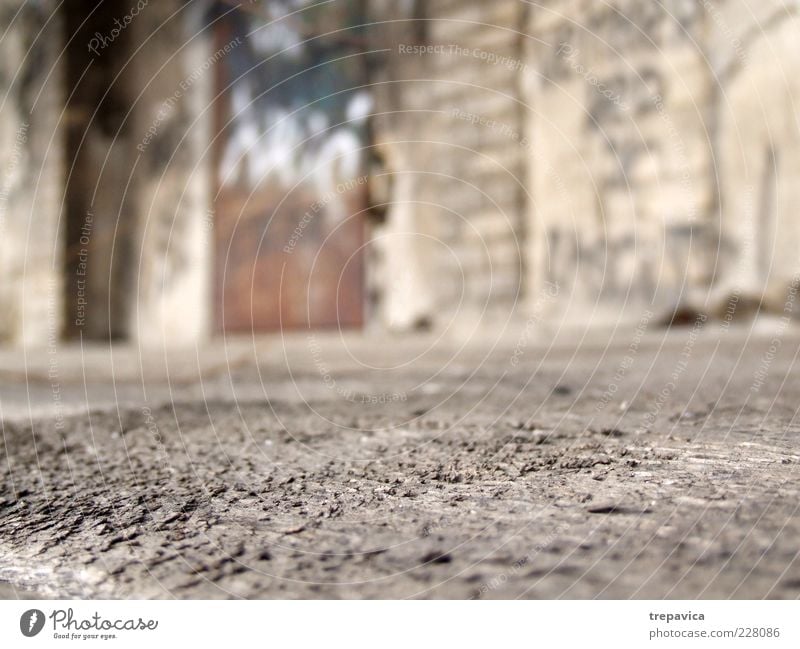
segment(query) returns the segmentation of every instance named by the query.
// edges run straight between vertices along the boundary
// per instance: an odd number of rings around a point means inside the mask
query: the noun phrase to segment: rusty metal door
[[[364,211],[367,201],[365,162],[366,120],[371,108],[370,97],[364,86],[364,65],[359,35],[360,3],[341,0],[328,3],[277,1],[245,4],[236,9],[221,1],[215,23],[218,88],[221,94],[217,98],[215,229],[215,282],[218,328],[229,333],[312,327],[356,327],[362,325],[364,293],[363,263]]]

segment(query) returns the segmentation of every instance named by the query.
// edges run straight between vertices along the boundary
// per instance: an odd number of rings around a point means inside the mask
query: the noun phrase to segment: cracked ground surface
[[[0,374],[3,431],[0,508],[0,594],[56,597],[297,598],[630,598],[797,598],[800,594],[800,423],[797,418],[800,390],[795,365],[800,339],[793,330],[776,334],[688,327],[593,345],[453,347],[378,341],[347,346],[328,340],[269,341],[195,359],[159,371],[143,366],[135,352],[117,354],[111,369],[90,355],[60,354],[57,373],[48,373],[52,358]]]

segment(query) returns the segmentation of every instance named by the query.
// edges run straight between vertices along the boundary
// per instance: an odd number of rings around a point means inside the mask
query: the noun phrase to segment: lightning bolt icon
[[[38,617],[37,613],[35,611],[31,613],[29,621],[29,633],[33,628],[37,621]]]

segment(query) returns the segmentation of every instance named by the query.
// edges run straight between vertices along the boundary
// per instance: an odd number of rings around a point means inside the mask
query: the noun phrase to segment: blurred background
[[[558,330],[693,322],[697,317],[726,324],[741,317],[793,317],[800,265],[800,161],[798,8],[796,0],[529,1],[513,0],[268,0],[249,2],[198,0],[0,0],[0,341],[7,346],[43,346],[55,340],[120,340],[178,346],[203,342],[216,336],[305,330],[424,331],[459,338],[537,327],[543,338]]]

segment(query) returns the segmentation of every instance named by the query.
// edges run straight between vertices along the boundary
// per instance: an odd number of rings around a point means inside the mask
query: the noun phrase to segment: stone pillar
[[[136,221],[135,256],[136,273],[128,290],[133,304],[128,325],[131,336],[141,343],[178,345],[198,343],[209,335],[211,318],[212,225],[211,201],[213,194],[211,168],[214,107],[212,103],[216,65],[228,52],[215,46],[206,2],[185,3],[178,0],[151,1],[133,25],[136,43],[144,47],[134,55],[132,62],[137,92],[131,154],[137,162],[133,185],[139,209]]]
[[[138,4],[115,0],[105,2],[87,16],[84,0],[65,0],[64,11],[68,41],[65,52],[66,68],[66,168],[65,220],[66,256],[65,260],[66,330],[67,337],[99,340],[120,339],[127,335],[125,322],[129,307],[127,283],[132,270],[132,227],[138,211],[137,196],[130,183],[135,162],[132,152],[131,106],[136,93],[131,81],[129,56],[134,44],[131,22],[138,20]]]

